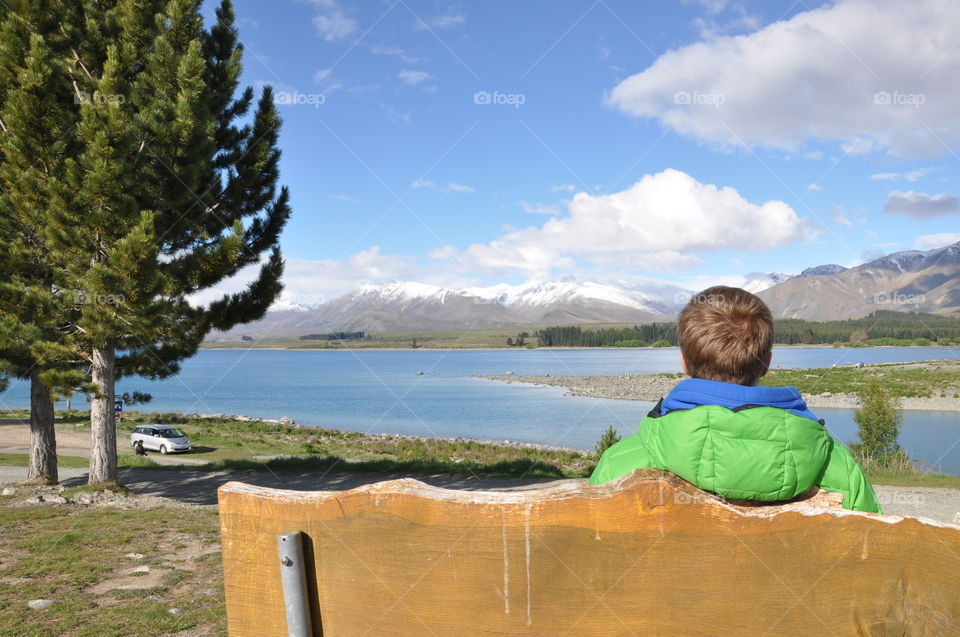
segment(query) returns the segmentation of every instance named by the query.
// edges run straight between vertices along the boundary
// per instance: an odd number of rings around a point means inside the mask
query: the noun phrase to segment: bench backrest
[[[790,511],[732,506],[664,472],[640,471],[602,487],[573,482],[543,489],[513,492],[471,492],[440,489],[406,478],[338,492],[308,492],[267,489],[231,482],[219,489],[226,599],[231,636],[287,635],[277,535],[294,530],[305,533],[307,580],[314,634],[330,637],[373,635],[603,635],[960,634],[960,526],[810,506]]]

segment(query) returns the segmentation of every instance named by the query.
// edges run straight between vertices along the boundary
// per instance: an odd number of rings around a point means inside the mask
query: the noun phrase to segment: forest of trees
[[[908,344],[904,341],[915,342],[919,339],[946,344],[960,343],[960,317],[879,310],[863,318],[820,322],[791,319],[774,320],[775,343],[780,344],[832,344],[836,343],[869,344]],[[535,333],[539,347],[631,347],[664,344],[677,345],[676,323],[651,323],[625,328],[605,328],[595,329],[579,326],[562,326],[542,328]]]

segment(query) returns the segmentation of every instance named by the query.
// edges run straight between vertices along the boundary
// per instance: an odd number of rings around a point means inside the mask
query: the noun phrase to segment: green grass
[[[213,511],[169,509],[131,510],[69,507],[12,507],[0,502],[0,533],[5,539],[0,545],[0,560],[4,565],[4,580],[0,580],[0,635],[163,635],[195,628],[204,634],[226,634],[220,553],[216,551],[181,559],[166,547],[179,540],[197,546],[208,546],[218,541],[218,517]],[[138,591],[109,590],[98,595],[89,588],[126,575],[139,565],[162,570],[157,584]],[[27,601],[40,598],[53,599],[55,604],[43,611],[29,610]],[[122,556],[132,551],[146,555],[140,562]],[[175,568],[165,569],[161,564],[173,559]],[[169,608],[180,608],[179,614],[169,614]]]
[[[921,363],[869,365],[861,368],[849,367],[805,369],[772,369],[760,384],[770,386],[793,385],[805,394],[814,395],[828,392],[837,393],[855,393],[864,387],[868,378],[877,377],[898,397],[929,397],[944,394],[951,396],[960,390],[960,361],[934,361],[927,363]]]
[[[29,455],[16,453],[0,453],[0,465],[11,466],[19,466],[26,467],[29,463]],[[89,463],[88,459],[82,457],[58,455],[57,461],[58,467],[83,468],[88,467]]]

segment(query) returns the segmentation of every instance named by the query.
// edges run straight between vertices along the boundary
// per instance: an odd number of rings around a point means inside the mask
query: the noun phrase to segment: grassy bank
[[[129,434],[137,424],[158,423],[176,425],[190,438],[194,450],[181,456],[167,456],[191,462],[200,461],[208,464],[192,466],[177,465],[176,469],[215,470],[326,470],[421,474],[472,474],[489,476],[584,477],[592,471],[597,457],[588,452],[513,443],[484,442],[467,439],[430,438],[385,434],[381,435],[227,418],[208,418],[175,414],[149,414],[126,412],[119,429],[120,466],[142,466],[158,455],[150,451],[146,459],[129,453]],[[89,421],[85,412],[75,412],[58,419],[58,431],[89,433]],[[25,465],[25,456],[14,459],[15,454],[6,454],[10,457],[5,463],[0,455],[0,463]],[[83,458],[70,458],[64,466],[87,466]],[[26,412],[8,412],[0,417],[25,419]]]
[[[172,634],[194,628],[197,634],[226,634],[217,513],[211,511],[158,508],[147,510],[53,506],[14,507],[10,496],[0,496],[0,566],[5,577],[0,578],[0,635],[41,636],[66,634],[93,637]],[[50,607],[38,611],[28,607],[29,600],[52,600]]]
[[[854,393],[860,391],[870,377],[878,377],[896,397],[960,397],[960,361],[929,361],[914,363],[897,363],[870,365],[859,368],[847,367],[804,369],[772,369],[760,384],[771,386],[793,385],[803,393],[812,395],[826,393]]]

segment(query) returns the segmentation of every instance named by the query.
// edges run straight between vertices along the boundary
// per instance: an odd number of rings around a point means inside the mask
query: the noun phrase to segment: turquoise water
[[[599,375],[680,371],[675,347],[652,350],[464,350],[338,351],[204,350],[183,364],[180,375],[160,382],[129,378],[118,384],[118,391],[147,391],[155,397],[152,403],[136,409],[159,412],[244,414],[268,418],[291,417],[300,424],[376,433],[398,433],[429,436],[460,436],[488,440],[512,440],[590,449],[609,424],[624,434],[633,433],[652,403],[565,396],[562,388],[522,386],[476,379],[472,375],[512,372],[518,375]],[[960,474],[960,414],[950,412],[906,411],[901,443],[914,456],[946,472]],[[811,368],[860,362],[868,363],[960,358],[960,347],[846,349],[820,348],[777,348],[774,353],[773,366]],[[834,436],[846,442],[855,439],[856,428],[849,410],[817,410]],[[29,403],[28,383],[16,380],[0,398],[0,408],[26,408]],[[74,399],[74,408],[85,408],[82,396]]]

